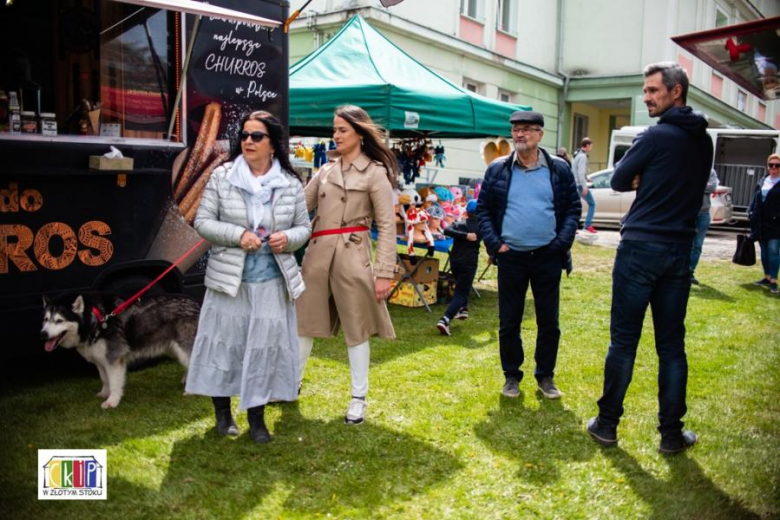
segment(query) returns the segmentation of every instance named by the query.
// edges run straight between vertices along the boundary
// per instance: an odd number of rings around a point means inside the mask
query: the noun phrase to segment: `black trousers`
[[[536,367],[534,373],[537,380],[554,375],[560,337],[559,320],[559,292],[562,269],[560,254],[546,247],[527,252],[509,251],[496,255],[498,268],[499,318],[500,322],[499,333],[500,357],[505,376],[521,380],[523,376],[522,366],[524,357],[521,329],[527,290],[530,283],[535,303],[536,322],[538,330],[535,355]]]

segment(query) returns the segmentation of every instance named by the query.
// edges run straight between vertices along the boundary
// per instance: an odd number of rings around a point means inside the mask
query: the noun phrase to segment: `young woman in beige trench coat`
[[[395,157],[385,145],[381,134],[366,112],[359,107],[347,105],[336,109],[334,116],[335,159],[323,166],[305,189],[307,208],[316,212],[312,225],[312,236],[302,264],[302,273],[306,289],[297,302],[301,380],[313,345],[313,338],[333,337],[343,327],[350,361],[352,396],[345,419],[346,424],[360,424],[364,418],[368,388],[369,338],[375,336],[394,340],[395,334],[386,305],[396,266],[395,226],[392,196],[392,184],[397,167]],[[372,264],[370,229],[372,221],[376,222],[378,232],[376,263]]]

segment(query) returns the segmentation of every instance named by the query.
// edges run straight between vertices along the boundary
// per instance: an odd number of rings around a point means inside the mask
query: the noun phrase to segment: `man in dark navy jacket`
[[[661,435],[660,452],[677,453],[694,444],[698,438],[693,432],[683,429],[682,418],[686,412],[687,361],[684,347],[685,331],[684,323],[690,288],[689,264],[696,219],[713,161],[713,144],[706,131],[707,122],[703,115],[686,106],[688,79],[685,70],[677,63],[665,62],[646,66],[643,98],[651,117],[660,117],[658,124],[640,134],[615,169],[610,186],[617,191],[637,190],[636,199],[622,222],[621,237],[613,269],[611,324],[611,340],[606,358],[603,395],[598,401],[599,415],[588,422],[588,433],[603,446],[617,444],[617,425],[623,413],[623,401],[630,382],[646,309],[651,306],[659,366],[659,431]]]
[[[571,270],[570,250],[575,236],[581,211],[581,202],[571,170],[565,162],[538,147],[543,135],[544,117],[536,112],[516,111],[510,118],[515,152],[492,162],[487,169],[478,199],[477,212],[480,230],[489,255],[495,259],[498,269],[499,315],[500,324],[499,339],[501,361],[506,381],[502,393],[508,397],[518,397],[524,356],[520,331],[524,309],[525,297],[529,284],[533,292],[538,330],[535,355],[536,367],[534,374],[540,391],[547,398],[558,399],[561,395],[553,380],[560,337],[558,322],[559,290],[562,269]]]

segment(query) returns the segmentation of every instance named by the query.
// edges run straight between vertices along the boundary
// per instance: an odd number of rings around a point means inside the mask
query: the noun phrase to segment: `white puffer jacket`
[[[205,277],[205,287],[235,296],[241,283],[246,255],[245,251],[239,247],[241,237],[250,227],[246,202],[241,190],[230,182],[234,163],[228,162],[216,169],[212,175],[204,192],[194,223],[195,230],[212,244]],[[292,174],[286,173],[291,181],[288,187],[275,190],[273,201],[274,232],[283,231],[287,236],[288,242],[284,252],[274,254],[286,283],[288,294],[291,300],[297,299],[306,288],[293,252],[303,246],[312,232],[302,185]]]

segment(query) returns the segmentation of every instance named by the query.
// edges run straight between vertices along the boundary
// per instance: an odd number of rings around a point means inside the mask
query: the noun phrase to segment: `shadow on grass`
[[[724,293],[709,285],[701,284],[698,286],[692,286],[690,293],[690,298],[698,298],[710,300],[718,300],[731,303],[736,301],[736,299]]]
[[[670,468],[670,479],[662,481],[656,478],[642,467],[637,460],[619,447],[603,449],[603,453],[616,469],[624,475],[627,482],[637,495],[653,509],[650,518],[668,518],[672,516],[677,518],[740,519],[746,518],[755,519],[761,518],[727,495],[708,478],[698,463],[684,453],[676,456],[662,456]]]
[[[355,427],[346,426],[342,420],[326,421],[308,419],[302,416],[297,403],[280,404],[282,412],[280,419],[271,426],[275,440],[266,445],[256,445],[243,430],[238,438],[223,438],[211,427],[202,435],[194,435],[173,444],[166,473],[159,487],[154,483],[144,486],[142,473],[139,481],[131,481],[120,475],[109,475],[109,500],[105,502],[80,502],[66,504],[35,500],[35,481],[31,476],[25,483],[23,493],[13,492],[7,505],[12,505],[17,518],[20,512],[33,517],[55,512],[58,518],[121,514],[125,518],[201,518],[244,517],[252,512],[265,511],[260,517],[278,516],[269,512],[282,509],[303,515],[321,515],[371,517],[379,507],[389,507],[396,512],[403,511],[403,502],[448,480],[464,466],[454,455],[425,443],[407,434],[390,430],[368,423]],[[164,422],[167,429],[187,418],[199,419],[203,413],[183,413],[173,409]],[[127,431],[123,437],[147,436],[152,432],[140,427]],[[86,436],[79,439],[79,446],[89,446],[97,440]],[[206,406],[211,408],[206,399],[200,399]],[[139,458],[141,468],[147,462]]]
[[[155,500],[158,506],[185,516],[209,518],[221,516],[242,517],[262,505],[264,509],[281,505],[285,510],[305,514],[345,514],[368,518],[380,506],[386,505],[402,507],[401,503],[448,479],[463,466],[453,455],[424,443],[408,435],[365,423],[357,427],[345,426],[341,420],[327,421],[308,419],[302,416],[297,403],[281,404],[282,416],[273,427],[274,440],[270,444],[260,446],[253,443],[244,431],[237,439],[220,438],[212,429],[203,436],[192,437],[174,444],[167,473]]]
[[[595,454],[596,447],[588,437],[583,434],[582,421],[559,400],[550,400],[539,397],[541,407],[536,411],[523,406],[524,393],[517,399],[512,399],[501,396],[499,400],[499,409],[488,412],[488,418],[474,428],[475,433],[487,446],[491,451],[510,457],[519,463],[517,478],[539,486],[552,484],[560,479],[560,467],[572,462],[580,462],[588,460]]]
[[[393,342],[371,337],[371,364],[375,366],[431,348],[442,346],[456,346],[467,349],[479,349],[491,344],[497,344],[498,319],[497,306],[497,292],[481,289],[482,298],[471,297],[469,304],[470,317],[466,320],[453,320],[451,327],[453,336],[442,336],[435,324],[448,308],[444,303],[431,305],[432,312],[428,313],[424,308],[412,308],[390,305],[390,314],[396,331],[415,331],[414,334],[400,334]],[[316,339],[311,356],[347,364],[347,351],[342,332],[336,338]],[[526,309],[525,320],[533,319],[533,303],[529,300],[531,309]]]
[[[100,405],[103,400],[94,394],[102,387],[97,371],[92,377],[57,379],[51,382],[39,381],[40,389],[5,396],[0,402],[0,416],[14,418],[13,428],[0,434],[3,441],[0,456],[8,449],[25,448],[27,444],[39,447],[66,449],[118,444],[129,438],[149,436],[173,430],[213,412],[210,403],[190,396],[183,396],[182,367],[173,362],[166,362],[152,370],[132,372],[128,374],[124,396],[117,409],[103,410]],[[43,400],[40,392],[45,392],[46,396]]]

